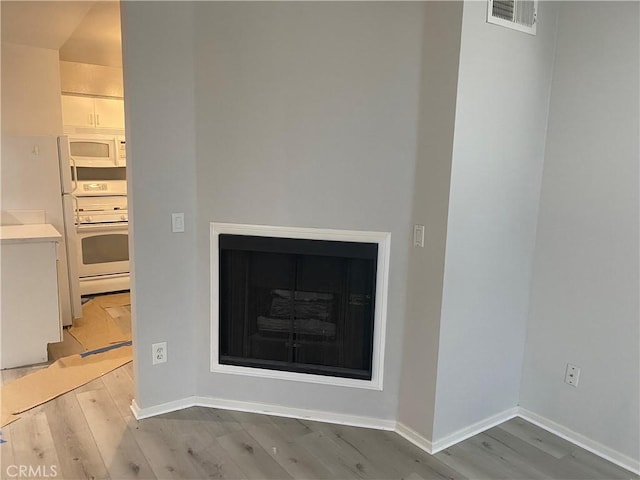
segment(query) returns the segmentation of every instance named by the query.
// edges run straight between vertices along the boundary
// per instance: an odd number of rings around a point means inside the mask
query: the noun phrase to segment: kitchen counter
[[[58,241],[62,239],[62,235],[50,224],[29,224],[25,225],[6,225],[0,226],[0,240],[2,244],[17,243],[28,243],[45,242]]]

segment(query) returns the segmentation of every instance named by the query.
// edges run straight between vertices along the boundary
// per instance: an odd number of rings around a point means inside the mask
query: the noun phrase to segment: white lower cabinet
[[[0,303],[1,307],[0,328],[0,369],[11,368],[45,362],[48,360],[47,349],[48,343],[61,341],[62,334],[59,311],[56,242],[61,239],[60,234],[50,225],[17,225],[0,227],[1,239],[1,272]]]

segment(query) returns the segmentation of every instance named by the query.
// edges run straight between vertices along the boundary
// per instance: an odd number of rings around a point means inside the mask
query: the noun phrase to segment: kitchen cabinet
[[[59,310],[56,245],[63,237],[51,224],[32,224],[0,226],[1,256],[1,273],[2,277],[1,292],[2,301],[1,305],[0,346],[0,368],[4,369],[45,362],[48,360],[47,343],[62,341],[62,336]]]
[[[81,127],[98,129],[124,129],[124,102],[122,99],[89,97],[70,95],[62,95],[63,124],[66,126]]]

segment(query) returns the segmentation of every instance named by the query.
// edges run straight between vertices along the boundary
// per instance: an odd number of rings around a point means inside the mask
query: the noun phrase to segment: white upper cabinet
[[[94,106],[94,99],[89,97],[84,97],[63,95],[62,98],[63,124],[68,125],[90,127],[95,127]]]
[[[65,126],[81,127],[99,129],[124,129],[124,103],[123,99],[99,98],[69,95],[62,95],[62,100],[63,122]]]
[[[124,129],[125,125],[124,120],[124,101],[121,99],[94,98],[96,122],[96,128],[119,128]]]

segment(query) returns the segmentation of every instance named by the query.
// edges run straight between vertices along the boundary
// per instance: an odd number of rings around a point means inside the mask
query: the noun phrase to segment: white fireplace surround
[[[292,227],[225,223],[211,222],[210,227],[210,241],[211,309],[210,313],[211,323],[211,357],[210,372],[248,376],[358,388],[377,390],[383,390],[383,379],[387,306],[388,280],[391,234],[387,232],[361,231]],[[220,234],[317,240],[327,240],[347,242],[378,243],[378,250],[374,315],[374,331],[371,380],[362,380],[303,373],[282,371],[222,364],[219,363],[219,246],[218,239]]]

